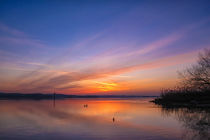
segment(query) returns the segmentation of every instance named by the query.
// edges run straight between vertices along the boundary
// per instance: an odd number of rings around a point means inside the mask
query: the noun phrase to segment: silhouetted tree
[[[188,68],[184,71],[179,73],[182,79],[181,86],[182,90],[193,91],[199,91],[203,92],[210,90],[210,49],[205,49],[204,51],[199,54],[199,58],[196,64],[189,68]]]
[[[153,101],[157,104],[160,104],[166,106],[168,106],[174,103],[189,103],[187,104],[180,104],[177,106],[190,106],[192,105],[197,106],[201,105],[205,106],[205,104],[209,104],[210,98],[210,49],[205,49],[204,51],[199,54],[199,58],[196,64],[186,69],[182,72],[179,73],[181,77],[181,83],[176,86],[175,88],[169,89],[162,89],[160,97],[157,98]]]

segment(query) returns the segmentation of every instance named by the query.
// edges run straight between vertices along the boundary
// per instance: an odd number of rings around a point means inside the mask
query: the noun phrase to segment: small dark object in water
[[[115,119],[113,116],[113,121],[114,123]]]
[[[83,106],[87,108],[89,106],[86,104]]]

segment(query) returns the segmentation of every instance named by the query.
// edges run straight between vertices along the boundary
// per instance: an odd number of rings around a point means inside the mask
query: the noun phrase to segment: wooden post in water
[[[56,96],[55,90],[54,88],[53,99],[53,106],[55,109],[55,97],[56,99],[55,95]]]

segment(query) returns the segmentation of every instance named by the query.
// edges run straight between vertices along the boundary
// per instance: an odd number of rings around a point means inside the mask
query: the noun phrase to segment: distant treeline
[[[156,96],[146,96],[130,95],[73,95],[57,94],[48,94],[36,93],[30,94],[14,93],[0,93],[0,99],[30,99],[38,100],[45,99],[57,99],[74,98],[135,98],[152,97],[158,97]]]
[[[0,99],[38,99],[36,100],[41,99],[54,99],[54,95],[52,94],[46,94],[36,93],[30,94],[14,93],[0,93]],[[59,97],[60,99],[61,97],[65,98],[65,96],[61,95],[57,95],[56,94],[57,98]]]

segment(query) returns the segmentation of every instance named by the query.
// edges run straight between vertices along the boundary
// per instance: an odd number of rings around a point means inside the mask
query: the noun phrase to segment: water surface
[[[206,140],[210,139],[210,112],[196,109],[192,110],[184,109],[164,109],[149,102],[148,101],[152,98],[136,98],[134,99],[74,99],[56,100],[54,103],[53,100],[0,100],[0,140],[35,140],[44,139],[57,140],[55,139],[64,140],[94,140],[98,139],[103,140],[174,140],[184,139],[188,140],[195,139],[195,140],[199,139]]]

